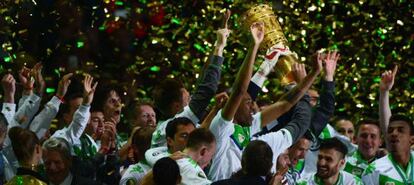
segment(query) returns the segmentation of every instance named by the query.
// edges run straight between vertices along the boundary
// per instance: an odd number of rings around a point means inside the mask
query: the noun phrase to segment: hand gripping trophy
[[[290,51],[287,40],[284,35],[281,27],[274,12],[273,13],[272,7],[266,4],[262,4],[251,8],[243,15],[243,19],[244,27],[248,29],[252,23],[257,22],[263,22],[265,26],[265,33],[263,41],[260,47],[260,51],[266,51],[265,59],[264,63],[269,64],[276,67],[276,74],[280,80],[282,84],[286,85],[294,81],[294,78],[291,72],[291,67],[293,63],[297,63],[298,61],[296,53]]]

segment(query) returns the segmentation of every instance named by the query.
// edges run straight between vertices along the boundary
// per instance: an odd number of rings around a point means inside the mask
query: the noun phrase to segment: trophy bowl
[[[263,22],[265,27],[265,31],[264,38],[260,46],[260,51],[266,51],[269,53],[276,48],[288,48],[288,42],[273,10],[272,11],[272,7],[266,4],[261,4],[251,8],[244,13],[243,18],[243,29],[249,32],[250,30],[250,25],[255,22]],[[283,85],[288,84],[294,82],[293,74],[291,72],[291,68],[292,64],[299,62],[295,54],[291,53],[292,54],[284,55],[280,56],[277,63],[275,67],[276,74]]]

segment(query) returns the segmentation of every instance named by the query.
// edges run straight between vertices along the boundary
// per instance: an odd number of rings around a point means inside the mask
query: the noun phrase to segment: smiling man
[[[336,138],[330,138],[322,141],[319,152],[317,164],[317,172],[305,179],[300,180],[298,183],[300,185],[317,185],[321,184],[328,185],[350,184],[355,185],[362,185],[361,179],[347,172],[341,170],[345,163],[345,157],[348,152],[346,145]]]
[[[393,184],[395,185],[412,184],[414,179],[414,168],[413,164],[414,158],[414,152],[411,151],[410,147],[414,138],[414,128],[412,120],[405,116],[401,115],[393,115],[390,119],[389,124],[386,135],[387,143],[389,154],[375,161],[369,165],[362,178],[365,184],[375,184],[384,185]]]
[[[360,121],[357,128],[357,132],[355,140],[358,145],[358,150],[352,153],[352,155],[347,157],[346,160],[347,162],[344,170],[357,176],[361,177],[363,173],[370,163],[379,158],[377,153],[382,142],[381,137],[381,132],[378,120],[372,120],[368,119]]]

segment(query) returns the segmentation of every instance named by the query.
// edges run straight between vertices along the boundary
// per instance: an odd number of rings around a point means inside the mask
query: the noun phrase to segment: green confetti
[[[116,0],[115,5],[122,6],[123,6],[124,3],[121,1],[117,1]]]
[[[80,41],[78,41],[77,44],[77,48],[82,48],[84,46],[84,42]]]
[[[4,61],[7,63],[12,61],[11,57],[7,56],[9,57],[4,57]]]
[[[46,93],[48,93],[48,94],[56,92],[56,89],[54,88],[46,88]]]
[[[200,51],[204,53],[205,51],[205,50],[200,44],[196,43],[193,45],[198,51]]]
[[[172,18],[171,21],[172,23],[180,25],[181,23],[181,21],[177,18]]]
[[[152,66],[150,69],[151,71],[156,72],[160,71],[160,67],[156,66]]]

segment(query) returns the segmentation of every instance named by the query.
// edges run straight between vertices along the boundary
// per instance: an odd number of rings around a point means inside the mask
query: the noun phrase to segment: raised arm
[[[252,76],[253,66],[257,52],[262,41],[264,37],[264,24],[261,22],[256,22],[251,25],[250,30],[252,34],[253,40],[254,42],[251,43],[247,54],[241,66],[237,75],[236,80],[233,86],[233,91],[231,94],[229,99],[225,105],[222,111],[222,117],[227,120],[232,120],[239,106],[243,96],[247,91],[248,86],[251,76]]]
[[[216,104],[214,105],[209,113],[204,119],[200,127],[203,128],[209,129],[212,121],[217,114],[220,109],[223,108],[223,107],[226,102],[228,98],[228,96],[226,92],[223,92],[216,95],[215,100]]]
[[[210,102],[211,98],[214,97],[215,93],[216,93],[221,76],[221,66],[224,60],[223,55],[223,50],[226,45],[227,39],[230,33],[230,31],[227,26],[228,19],[230,18],[230,11],[227,11],[224,16],[224,23],[223,28],[217,31],[217,39],[213,53],[213,55],[209,57],[209,60],[205,67],[204,67],[200,77],[196,91],[192,95],[190,103],[189,101],[189,106],[192,112],[200,119],[203,117],[206,108]]]
[[[277,102],[269,106],[262,111],[261,120],[262,125],[264,126],[269,123],[275,120],[283,114],[290,110],[300,99],[307,91],[311,86],[318,75],[321,71],[322,67],[322,62],[321,55],[319,52],[317,60],[313,63],[313,70],[298,84],[292,89],[288,92],[283,95]]]
[[[19,71],[19,80],[23,87],[23,96],[19,102],[19,106],[15,116],[15,120],[21,124],[23,128],[27,128],[35,115],[38,111],[40,106],[42,96],[45,89],[45,82],[41,73],[42,69],[42,63],[38,63],[31,69],[23,67],[23,69]],[[33,92],[34,89],[34,94]]]
[[[83,95],[83,101],[78,110],[74,113],[72,122],[69,126],[68,133],[69,131],[68,135],[73,139],[75,138],[78,139],[80,138],[88,122],[90,116],[90,112],[89,111],[91,103],[92,103],[95,91],[98,84],[96,81],[93,85],[93,79],[94,78],[89,75],[85,75],[85,77],[83,81],[84,90]]]
[[[396,74],[398,70],[398,66],[395,66],[393,70],[391,71],[389,70],[384,72],[381,76],[380,87],[379,108],[379,113],[381,130],[383,134],[387,133],[387,129],[389,124],[389,120],[392,114],[391,111],[389,103],[389,92],[393,86]]]
[[[67,73],[69,74],[64,75],[58,84],[58,89],[56,95],[52,97],[52,99],[47,103],[43,109],[33,120],[30,125],[29,129],[34,132],[35,132],[38,137],[39,138],[43,137],[47,130],[49,130],[50,125],[52,121],[56,116],[59,110],[59,108],[62,102],[62,98],[64,97],[71,82],[70,78],[74,75],[71,73]]]
[[[10,74],[6,74],[2,79],[1,81],[3,89],[3,93],[4,97],[3,101],[2,112],[4,115],[9,125],[9,128],[11,128],[10,125],[14,123],[17,124],[13,119],[14,119],[15,111],[16,106],[14,102],[15,90],[16,90],[15,85],[15,81],[14,77]]]
[[[315,112],[313,113],[310,127],[313,133],[318,136],[327,125],[330,118],[333,114],[335,109],[335,96],[334,92],[335,88],[334,77],[337,62],[341,56],[335,52],[329,52],[325,59],[324,71],[325,73],[324,80],[321,81],[322,88],[321,89],[319,101],[320,102],[317,106]]]
[[[18,107],[22,107],[24,103],[29,97],[33,96],[33,93],[34,79],[31,78],[31,69],[27,68],[28,67],[23,67],[18,73],[18,78],[23,90],[22,93],[22,95],[18,102]],[[39,103],[38,103],[39,105],[41,104]],[[37,96],[36,94],[35,96]]]

